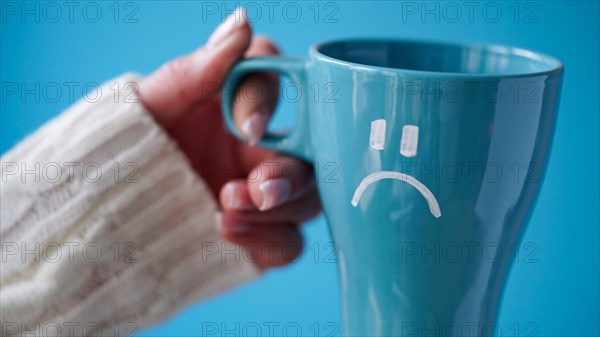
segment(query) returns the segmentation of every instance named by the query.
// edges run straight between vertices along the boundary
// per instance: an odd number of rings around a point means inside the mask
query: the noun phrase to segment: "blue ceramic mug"
[[[287,74],[301,89],[295,128],[285,136],[268,134],[256,145],[289,154],[316,164],[318,187],[332,236],[337,246],[341,283],[344,336],[490,336],[509,329],[496,323],[501,295],[510,266],[518,258],[519,242],[540,187],[549,153],[559,100],[563,69],[562,63],[549,56],[513,47],[396,40],[363,39],[324,43],[311,47],[308,58],[271,57],[243,60],[233,68],[223,88],[223,110],[228,129],[241,138],[233,122],[231,108],[235,90],[241,79],[250,72],[271,71]],[[332,86],[334,94],[327,101],[307,95],[315,84],[319,87]]]

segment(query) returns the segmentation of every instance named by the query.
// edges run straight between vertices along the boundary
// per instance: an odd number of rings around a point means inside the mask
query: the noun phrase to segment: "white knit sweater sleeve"
[[[1,212],[0,230],[2,259],[0,272],[1,336],[41,335],[60,330],[60,336],[101,335],[105,336],[126,335],[169,317],[180,308],[258,275],[258,270],[234,244],[222,242],[212,225],[217,208],[213,197],[176,145],[137,101],[133,89],[138,77],[128,74],[104,84],[98,101],[82,100],[45,125],[2,157]]]

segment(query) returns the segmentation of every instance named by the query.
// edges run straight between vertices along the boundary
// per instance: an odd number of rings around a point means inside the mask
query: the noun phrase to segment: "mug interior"
[[[527,74],[551,71],[561,67],[560,62],[549,56],[517,48],[494,45],[471,45],[449,44],[438,42],[379,40],[350,40],[326,43],[316,46],[315,51],[323,55],[340,61],[363,65],[417,71],[463,74],[496,75],[506,75]]]

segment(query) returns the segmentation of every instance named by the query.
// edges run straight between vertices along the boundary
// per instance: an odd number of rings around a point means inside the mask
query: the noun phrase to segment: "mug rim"
[[[529,77],[545,75],[558,75],[563,71],[564,67],[563,63],[553,56],[543,53],[527,49],[499,44],[469,42],[447,41],[424,39],[378,38],[365,37],[367,38],[354,38],[329,40],[312,45],[309,50],[309,55],[316,58],[339,66],[370,71],[381,71],[412,75],[424,75],[428,77],[445,77],[476,78],[480,79],[484,78],[497,79],[506,78]],[[441,47],[453,47],[473,49],[482,49],[491,52],[506,55],[512,55],[524,57],[531,61],[535,61],[548,64],[550,68],[546,70],[526,72],[520,72],[501,74],[471,73],[461,72],[447,72],[424,70],[419,70],[371,65],[348,61],[326,55],[321,51],[324,47],[342,43],[373,43],[371,42],[394,43],[408,43]]]

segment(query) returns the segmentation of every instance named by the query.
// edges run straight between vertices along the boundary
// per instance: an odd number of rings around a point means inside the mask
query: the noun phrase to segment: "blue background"
[[[329,2],[304,1],[291,3],[274,1],[274,10],[270,16],[268,5],[247,1],[249,15],[256,32],[271,36],[286,54],[305,55],[308,47],[315,42],[344,37],[371,36],[420,38],[498,43],[519,46],[552,54],[564,62],[566,71],[555,140],[544,186],[523,242],[533,244],[520,251],[523,258],[515,263],[505,292],[499,323],[503,336],[599,336],[599,189],[599,6],[597,1],[492,2],[478,2],[472,15],[462,1],[449,5],[445,2],[367,1]],[[25,136],[72,103],[65,85],[58,101],[53,102],[54,93],[43,94],[42,88],[49,83],[79,82],[74,95],[81,97],[83,84],[104,81],[128,70],[146,74],[170,58],[189,52],[204,42],[214,27],[236,6],[236,2],[157,1],[121,2],[116,16],[114,2],[96,2],[81,13],[87,2],[77,2],[72,18],[63,2],[50,2],[59,6],[38,8],[39,23],[33,13],[22,17],[22,8],[12,15],[11,4],[21,6],[22,2],[2,1],[0,56],[2,90],[0,152],[4,153]],[[144,336],[190,336],[202,334],[202,322],[218,323],[219,334],[255,334],[255,325],[262,327],[262,336],[269,336],[268,324],[273,324],[276,335],[295,335],[298,326],[306,336],[340,334],[339,290],[336,265],[327,255],[332,253],[324,219],[320,217],[304,227],[307,248],[301,260],[286,268],[270,271],[262,278],[183,310],[169,321],[138,334]],[[26,84],[29,88],[40,82],[39,103],[32,94],[22,99],[5,91],[9,83]],[[276,123],[290,123],[293,108],[285,106]],[[439,11],[422,17],[422,6]],[[96,7],[101,7],[102,13],[94,24]],[[417,6],[418,14],[412,15],[406,11]],[[26,7],[34,10],[36,2],[27,2]],[[61,17],[57,19],[56,7],[62,8]],[[457,7],[463,12],[458,18]]]

